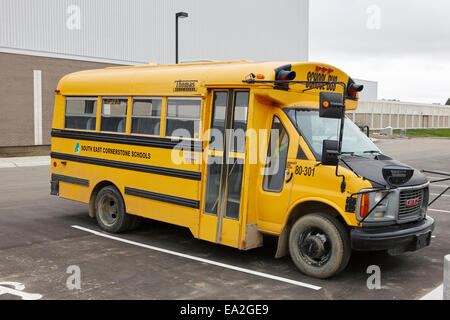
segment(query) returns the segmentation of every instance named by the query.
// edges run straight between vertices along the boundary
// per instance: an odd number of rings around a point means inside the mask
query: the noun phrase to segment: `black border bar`
[[[199,201],[170,195],[153,192],[148,191],[129,187],[125,187],[125,194],[145,198],[165,202],[175,204],[192,208],[199,209]]]
[[[82,140],[94,141],[112,143],[142,146],[160,148],[173,149],[176,147],[188,151],[202,152],[203,149],[201,141],[192,141],[177,139],[157,137],[134,136],[119,134],[115,134],[99,132],[90,132],[70,130],[52,129],[51,134],[52,137]]]
[[[157,174],[199,181],[201,178],[201,172],[192,171],[175,169],[155,166],[139,164],[127,162],[103,159],[69,154],[55,152],[51,152],[50,157],[55,159],[71,161],[83,163],[103,166],[122,169]]]
[[[139,288],[134,296],[123,290],[112,296],[111,300],[100,300],[105,297],[96,293],[91,295],[96,300],[86,300],[88,295],[83,288],[67,296],[73,300],[61,300],[61,294],[57,293],[55,300],[42,300],[34,302],[28,302],[26,307],[18,307],[25,304],[18,301],[8,300],[2,301],[2,309],[4,313],[9,311],[27,316],[29,312],[47,314],[58,308],[68,310],[77,318],[86,317],[86,310],[90,308],[89,313],[100,318],[112,317],[117,316],[119,310],[132,310],[144,314],[148,313],[149,308],[154,315],[160,313],[165,319],[248,319],[267,320],[292,318],[292,314],[298,314],[299,310],[320,310],[321,318],[332,318],[336,316],[337,310],[351,310],[355,313],[362,314],[368,310],[380,310],[392,307],[402,311],[405,317],[411,318],[424,310],[432,310],[437,314],[438,310],[448,311],[448,301],[442,300],[392,300],[390,290],[366,290],[378,292],[370,292],[362,296],[361,299],[368,299],[369,294],[376,296],[378,300],[354,300],[356,295],[342,295],[334,294],[329,298],[335,300],[318,300],[328,298],[323,294],[306,292],[302,295],[292,296],[292,300],[284,300],[276,293],[271,292],[267,293],[263,292],[258,295],[265,299],[250,300],[242,294],[237,295],[240,299],[227,300],[218,298],[228,298],[225,294],[205,297],[217,299],[213,300],[191,299],[175,300],[184,296],[180,293],[165,296],[170,297],[174,300],[146,300],[154,297],[143,289]],[[205,309],[213,311],[209,315],[205,312],[188,313],[187,310],[205,310]],[[413,294],[403,294],[402,299],[413,298]]]

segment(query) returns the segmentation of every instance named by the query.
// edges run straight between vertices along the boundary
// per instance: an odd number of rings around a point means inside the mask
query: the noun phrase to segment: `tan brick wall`
[[[26,146],[34,144],[34,110],[33,87],[33,70],[42,70],[42,96],[43,144],[49,144],[54,100],[54,91],[60,78],[69,73],[82,70],[89,69],[104,68],[113,64],[109,64],[63,59],[14,54],[0,53],[0,147],[5,146]]]
[[[359,113],[355,114],[355,122],[359,125],[366,125],[370,127],[371,127],[371,114],[357,114]]]

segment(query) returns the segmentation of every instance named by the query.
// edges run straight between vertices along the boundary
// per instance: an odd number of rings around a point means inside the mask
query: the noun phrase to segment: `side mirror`
[[[327,165],[334,166],[338,165],[339,161],[338,157],[339,153],[338,148],[338,141],[336,140],[325,140],[323,141],[322,154],[322,165]]]
[[[345,110],[345,106],[343,103],[343,99],[341,94],[337,93],[323,92],[320,93],[319,117],[341,119],[344,117]]]

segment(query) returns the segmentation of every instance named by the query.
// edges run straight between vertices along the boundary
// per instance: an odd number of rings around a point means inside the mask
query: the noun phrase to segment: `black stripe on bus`
[[[75,177],[65,175],[57,174],[52,174],[51,176],[51,180],[54,181],[60,181],[83,186],[89,186],[89,180]]]
[[[134,136],[99,132],[89,132],[70,130],[52,129],[51,136],[54,137],[72,139],[93,141],[114,143],[150,147],[172,149],[176,147],[188,151],[202,152],[203,150],[201,141],[193,141],[193,142],[184,140],[167,138],[157,137]]]
[[[187,179],[194,180],[201,180],[201,173],[193,171],[183,170],[162,167],[147,165],[126,162],[111,160],[82,156],[55,152],[50,153],[51,158],[70,161],[71,161],[116,168],[136,171],[170,176]]]
[[[145,198],[165,202],[192,208],[199,209],[199,201],[170,195],[153,192],[148,191],[129,187],[125,187],[125,194]]]

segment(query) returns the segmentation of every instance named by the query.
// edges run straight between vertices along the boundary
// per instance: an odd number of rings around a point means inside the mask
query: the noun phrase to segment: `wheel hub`
[[[117,203],[113,197],[109,195],[105,195],[100,199],[99,204],[99,209],[98,207],[100,218],[105,224],[110,226],[113,225],[116,221],[118,217],[118,208]]]
[[[308,235],[304,240],[302,246],[303,252],[313,259],[319,259],[323,257],[326,253],[326,251],[323,239],[317,235]]]

